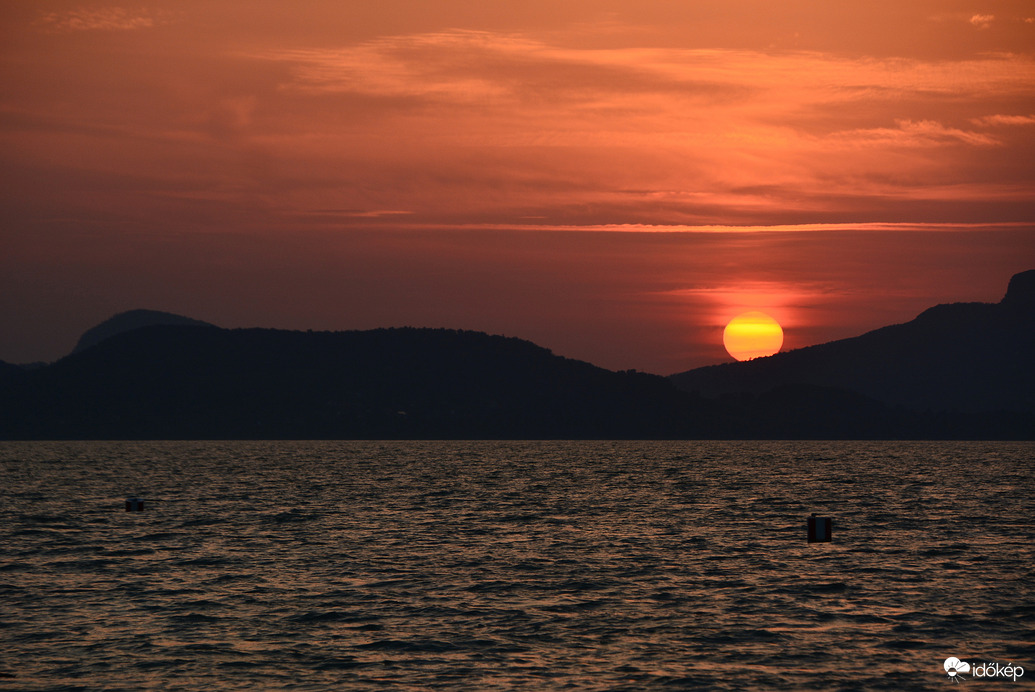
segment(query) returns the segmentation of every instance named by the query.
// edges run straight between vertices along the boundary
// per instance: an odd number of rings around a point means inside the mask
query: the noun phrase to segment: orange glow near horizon
[[[726,326],[723,333],[723,343],[728,353],[737,360],[741,361],[773,355],[779,351],[783,343],[783,330],[777,321],[762,312],[752,311],[736,316]]]
[[[722,361],[720,327],[745,309],[764,311],[788,330],[786,348],[797,348],[909,319],[936,302],[997,299],[1011,274],[1035,267],[1035,10],[1029,0],[913,0],[793,0],[581,0],[472,3],[467,0],[244,2],[237,0],[137,0],[131,5],[80,0],[10,3],[0,15],[0,311],[0,361],[27,362],[64,356],[81,332],[118,312],[135,308],[161,309],[228,326],[342,329],[404,325],[447,326],[515,335],[604,367],[669,373]]]

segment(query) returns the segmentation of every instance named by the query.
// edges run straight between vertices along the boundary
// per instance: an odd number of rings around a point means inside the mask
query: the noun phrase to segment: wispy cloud
[[[350,219],[375,219],[396,218],[413,214],[413,211],[403,210],[389,210],[333,209],[318,209],[304,212],[304,216],[331,220]]]
[[[876,128],[839,133],[837,137],[849,145],[911,147],[936,147],[951,141],[971,145],[988,146],[999,144],[997,139],[987,134],[950,127],[933,120],[914,121],[910,120],[898,120],[896,128]]]
[[[86,107],[73,112],[43,107],[49,132],[66,133],[83,160],[104,162],[115,173],[174,187],[193,180],[195,199],[215,188],[244,207],[270,209],[293,221],[318,226],[386,225],[499,228],[535,216],[546,228],[732,226],[923,219],[934,210],[939,221],[996,221],[1019,218],[1031,198],[1024,129],[1027,109],[1035,95],[1035,59],[1008,53],[964,59],[881,58],[813,51],[587,45],[550,34],[454,30],[367,38],[345,45],[287,48],[276,42],[210,53],[158,75],[152,65],[126,64],[120,82],[97,72],[76,83]],[[132,23],[133,14],[115,14],[111,24]],[[112,150],[119,131],[133,137]]]
[[[817,52],[660,48],[587,48],[553,44],[523,35],[472,30],[384,37],[336,49],[273,50],[246,56],[280,65],[280,97],[299,103],[292,109],[356,114],[358,130],[328,127],[327,121],[314,121],[303,139],[284,134],[305,149],[362,159],[381,189],[403,197],[419,223],[422,210],[448,213],[448,223],[498,222],[500,211],[514,209],[514,217],[546,213],[552,223],[564,223],[579,208],[579,222],[594,227],[608,216],[632,223],[750,223],[771,214],[832,212],[844,203],[862,207],[862,199],[977,199],[989,193],[986,151],[1016,145],[1001,124],[1023,124],[1002,114],[1033,97],[1035,62],[1026,56],[1001,55],[954,61],[843,56]],[[387,196],[370,204],[395,204]]]
[[[995,114],[973,119],[973,122],[980,125],[993,126],[1022,126],[1035,124],[1035,115],[1013,115]]]
[[[969,20],[970,24],[971,24],[979,29],[989,29],[995,19],[995,15],[989,14],[974,14]]]
[[[74,9],[62,12],[47,12],[40,17],[39,23],[51,31],[65,32],[86,31],[122,31],[142,29],[154,27],[159,21],[154,14],[145,9],[132,10],[116,6],[111,7]]]
[[[295,82],[284,86],[315,91],[352,92],[387,95],[452,95],[463,99],[509,95],[592,100],[609,91],[625,94],[657,92],[710,99],[719,95],[746,98],[763,91],[779,92],[792,105],[806,93],[825,100],[867,99],[897,90],[962,94],[995,91],[1011,80],[1022,81],[1032,75],[992,69],[1002,62],[997,58],[945,62],[904,59],[854,58],[807,51],[770,53],[746,50],[634,48],[586,49],[556,46],[521,36],[471,31],[459,31],[418,35],[387,37],[340,49],[273,50],[251,56],[294,65]]]
[[[992,136],[943,124],[928,104],[935,98],[976,105],[995,98],[1031,95],[1035,61],[1015,56],[949,62],[841,57],[812,52],[767,53],[741,50],[667,49],[583,49],[555,46],[523,37],[482,32],[448,32],[434,34],[385,38],[342,49],[276,50],[255,57],[287,65],[293,77],[281,89],[310,95],[375,97],[394,114],[420,115],[426,121],[435,117],[434,108],[464,106],[468,120],[477,117],[476,127],[436,128],[436,140],[446,136],[469,145],[518,146],[607,146],[723,148],[728,151],[754,147],[785,148],[830,132],[830,145],[847,144],[851,132],[866,146],[879,143],[928,145],[953,141],[976,145],[995,144]],[[858,113],[871,113],[867,126],[846,130],[843,122],[860,119]],[[916,113],[890,114],[889,109],[911,103]],[[858,111],[845,119],[849,107]]]

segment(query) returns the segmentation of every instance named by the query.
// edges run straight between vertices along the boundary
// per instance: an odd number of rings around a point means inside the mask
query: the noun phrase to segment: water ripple
[[[940,665],[946,657],[1016,663],[1035,670],[1033,518],[1035,514],[1035,446],[1029,443],[519,442],[149,442],[141,443],[0,443],[0,637],[4,643],[0,689],[377,689],[408,690],[929,689],[949,682]],[[808,545],[804,540],[804,517],[813,512],[834,516],[834,543]],[[123,498],[145,497],[145,512],[123,512]]]

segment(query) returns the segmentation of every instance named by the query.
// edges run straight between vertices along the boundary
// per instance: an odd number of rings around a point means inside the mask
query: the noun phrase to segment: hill
[[[303,439],[496,438],[929,439],[1035,439],[1035,273],[1017,274],[1000,304],[947,304],[927,310],[909,323],[887,327],[856,337],[752,361],[698,369],[667,378],[632,371],[614,372],[556,355],[528,341],[467,331],[404,328],[340,332],[306,332],[263,329],[224,329],[166,313],[135,311],[111,319],[86,334],[75,352],[54,363],[32,368],[0,363],[0,439]],[[145,324],[156,317],[174,324]]]
[[[697,435],[698,404],[661,377],[633,372],[616,373],[562,357],[526,341],[480,333],[437,329],[385,329],[357,332],[307,332],[166,325],[145,327],[117,334],[9,384],[0,395],[0,438],[496,438],[681,437]]]
[[[892,407],[918,412],[953,412],[969,414],[1004,412],[1035,414],[1035,270],[1013,276],[1004,299],[999,304],[963,303],[935,306],[908,323],[885,327],[856,337],[796,350],[756,360],[705,367],[670,376],[671,380],[682,390],[710,397],[769,392],[781,387],[806,385],[850,391]]]
[[[148,326],[163,325],[188,326],[213,326],[205,322],[171,313],[152,310],[138,309],[117,314],[83,333],[74,348],[73,353],[79,352],[97,344],[115,335]]]
[[[22,377],[25,371],[23,367],[13,364],[8,363],[4,361],[0,361],[0,383]]]

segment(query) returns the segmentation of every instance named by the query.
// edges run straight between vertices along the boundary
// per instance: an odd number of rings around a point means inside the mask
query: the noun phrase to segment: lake
[[[0,443],[0,689],[215,690],[675,690],[929,689],[953,683],[942,662],[954,656],[971,665],[954,679],[989,689],[1028,688],[1035,676],[1035,443],[967,442],[14,442]],[[813,512],[833,518],[833,542],[806,543],[806,517]],[[130,495],[145,499],[144,512],[123,511]]]

